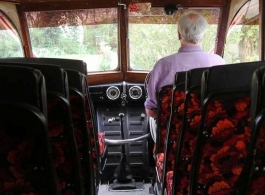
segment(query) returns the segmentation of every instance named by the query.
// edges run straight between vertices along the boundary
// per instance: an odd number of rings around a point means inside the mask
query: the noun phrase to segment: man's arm
[[[146,109],[146,113],[149,117],[156,118],[157,118],[157,110],[151,110],[146,108],[145,111]]]

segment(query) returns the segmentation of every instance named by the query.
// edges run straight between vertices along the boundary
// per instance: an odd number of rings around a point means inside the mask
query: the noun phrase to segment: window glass
[[[26,13],[27,20],[29,28],[30,38],[33,52],[36,57],[67,58],[70,59],[79,59],[86,62],[88,71],[103,71],[114,70],[118,68],[118,47],[117,8],[105,8],[103,9],[93,9],[81,10],[59,11],[31,12]]]
[[[1,10],[0,13],[0,58],[15,57],[24,57],[24,53],[20,38],[16,30],[12,24],[9,21],[5,15]]]
[[[130,65],[131,69],[138,70],[151,70],[153,67],[156,61],[163,57],[170,55],[177,52],[180,45],[178,38],[177,31],[177,21],[180,15],[184,12],[190,10],[194,10],[201,13],[204,17],[205,16],[209,24],[203,43],[203,47],[204,51],[211,52],[215,52],[215,47],[219,16],[220,9],[216,8],[202,9],[180,9],[172,15],[166,15],[163,8],[151,8],[150,11],[140,12],[129,12],[129,41],[130,61]]]
[[[227,63],[235,63],[255,61],[259,60],[259,31],[259,0],[251,0],[244,5],[237,14],[233,20],[231,24],[227,35],[225,48],[224,49],[224,58]]]

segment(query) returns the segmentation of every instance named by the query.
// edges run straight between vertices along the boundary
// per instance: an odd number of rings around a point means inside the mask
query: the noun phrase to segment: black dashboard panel
[[[103,132],[106,138],[111,140],[130,139],[142,136],[149,133],[148,122],[148,117],[145,113],[144,103],[146,96],[143,83],[135,83],[121,82],[119,83],[115,83],[99,85],[94,85],[89,87],[90,96],[92,100],[96,112],[97,126],[98,132]],[[134,142],[129,144],[125,144],[126,156],[128,162],[134,174],[143,178],[147,177],[149,164],[148,155],[148,139]],[[103,173],[103,177],[107,178],[112,177],[115,169],[119,165],[122,153],[121,145],[108,145],[107,159]],[[122,119],[118,116],[121,114],[125,115]]]
[[[114,83],[101,85],[97,85],[89,86],[89,90],[91,98],[95,105],[96,108],[98,104],[103,105],[113,106],[122,105],[122,106],[138,104],[139,105],[143,105],[146,96],[145,92],[144,85],[143,83],[134,83],[123,82],[119,83]]]

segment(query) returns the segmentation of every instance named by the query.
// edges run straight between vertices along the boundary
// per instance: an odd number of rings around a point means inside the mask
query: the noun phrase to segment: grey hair
[[[193,11],[183,13],[178,20],[178,30],[181,36],[181,42],[186,43],[191,43],[196,44],[202,42],[204,34],[205,34],[208,26],[208,22],[207,21],[200,13]]]

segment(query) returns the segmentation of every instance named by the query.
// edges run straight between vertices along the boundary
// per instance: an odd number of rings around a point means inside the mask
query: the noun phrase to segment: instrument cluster
[[[137,102],[141,102],[141,105],[145,100],[145,96],[144,92],[145,92],[144,88],[144,84],[140,83],[136,83],[120,82],[122,83],[118,83],[98,85],[89,86],[89,90],[91,98],[94,102],[109,102],[107,103],[112,102],[114,103],[124,101],[122,102],[128,103]]]

